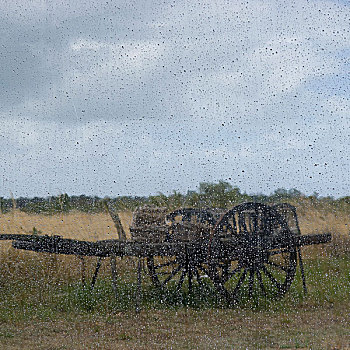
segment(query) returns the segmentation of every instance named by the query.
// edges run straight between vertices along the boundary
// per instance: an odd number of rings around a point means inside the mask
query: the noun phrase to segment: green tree
[[[169,205],[170,207],[176,209],[174,208],[179,208],[183,206],[184,204],[184,202],[185,196],[181,194],[181,193],[174,190],[172,194],[168,197]]]
[[[229,199],[228,195],[233,189],[232,185],[225,181],[221,180],[217,183],[211,183],[203,182],[205,183],[200,183],[199,188],[199,192],[201,200],[207,205],[211,207],[220,207],[222,208],[227,207]]]
[[[168,197],[162,193],[160,192],[159,191],[157,196],[150,196],[149,199],[150,204],[159,207],[169,207]]]
[[[5,202],[3,197],[0,197],[0,213],[3,214],[4,214]]]
[[[70,199],[67,193],[63,194],[61,194],[58,198],[59,205],[62,212],[68,212],[71,208],[70,203]]]

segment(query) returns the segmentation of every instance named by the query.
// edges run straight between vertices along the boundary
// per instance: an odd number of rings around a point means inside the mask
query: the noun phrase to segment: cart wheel
[[[278,204],[273,206],[274,209],[278,211],[278,212],[284,219],[287,223],[290,230],[294,236],[300,236],[301,234],[297,216],[296,209],[296,208],[288,203],[280,203]],[[302,279],[304,294],[307,295],[306,279],[304,271],[302,256],[300,246],[298,246],[297,249],[299,264]]]
[[[203,287],[205,281],[209,276],[209,269],[206,264],[207,256],[206,249],[200,250],[197,249],[196,241],[207,245],[210,232],[210,228],[214,228],[215,220],[213,216],[209,211],[192,208],[183,208],[175,211],[167,215],[166,219],[170,225],[169,234],[169,241],[173,243],[178,244],[180,248],[178,253],[174,256],[157,257],[151,256],[147,258],[147,266],[153,285],[159,288],[163,288],[167,285],[175,285],[176,290],[180,291],[184,288],[190,292],[194,286]],[[186,226],[190,230],[197,222],[208,228],[200,232],[197,240],[181,240],[177,234],[177,230]]]
[[[227,212],[215,226],[212,244],[210,276],[218,291],[227,298],[232,300],[265,297],[281,297],[288,291],[295,276],[297,259],[297,249],[292,243],[286,248],[280,249],[269,249],[265,242],[268,237],[278,236],[288,240],[294,234],[289,230],[287,220],[274,208],[260,203],[244,203]],[[240,246],[235,257],[231,252],[223,252],[224,240],[240,242]]]
[[[193,287],[193,286],[204,287],[205,279],[209,277],[209,271],[208,266],[204,264],[203,259],[196,259],[196,257],[190,256],[190,249],[185,248],[184,252],[174,257],[147,257],[147,266],[153,285],[159,288],[163,288],[170,285],[175,285],[176,291],[180,291],[184,288],[191,292]]]

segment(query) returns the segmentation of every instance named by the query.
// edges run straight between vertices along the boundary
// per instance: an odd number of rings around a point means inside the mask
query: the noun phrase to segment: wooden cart
[[[153,284],[159,288],[166,288],[171,284],[178,290],[187,289],[190,293],[195,283],[199,289],[208,283],[215,287],[219,294],[229,300],[236,300],[243,297],[252,298],[281,297],[288,291],[295,277],[298,264],[301,270],[304,291],[306,292],[306,286],[300,246],[331,242],[331,234],[301,235],[295,207],[286,203],[274,205],[250,202],[236,206],[219,216],[218,210],[188,208],[180,209],[168,214],[160,214],[161,210],[148,208],[156,211],[157,220],[148,219],[142,220],[142,216],[135,215],[131,229],[132,239],[128,241],[117,214],[111,210],[111,214],[118,230],[119,238],[115,240],[108,240],[89,242],[63,238],[59,236],[0,235],[0,239],[12,239],[14,248],[49,253],[99,257],[92,284],[95,283],[102,257],[111,257],[112,276],[115,283],[116,257],[125,256],[138,257],[138,287],[141,291],[141,264],[143,259],[146,263],[147,270]]]

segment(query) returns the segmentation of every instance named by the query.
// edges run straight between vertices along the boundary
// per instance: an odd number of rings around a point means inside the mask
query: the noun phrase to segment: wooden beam
[[[114,206],[112,205],[110,201],[108,201],[106,205],[107,209],[108,212],[112,219],[117,230],[119,240],[126,241],[126,234],[120,220],[118,212]]]

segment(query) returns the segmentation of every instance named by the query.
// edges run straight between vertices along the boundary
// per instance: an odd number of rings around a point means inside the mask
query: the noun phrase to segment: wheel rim
[[[222,260],[219,255],[213,259],[211,266],[211,277],[219,292],[228,298],[236,299],[268,297],[281,297],[287,292],[295,276],[297,255],[295,246],[290,246],[286,248],[269,250],[264,247],[264,239],[283,233],[285,238],[293,234],[288,228],[288,224],[282,215],[274,208],[258,203],[245,203],[234,208],[226,213],[217,224],[214,230],[214,239],[218,240],[238,238],[245,242],[239,256],[234,260]]]

